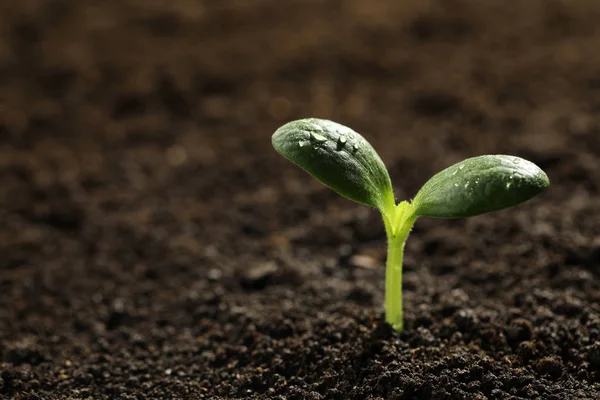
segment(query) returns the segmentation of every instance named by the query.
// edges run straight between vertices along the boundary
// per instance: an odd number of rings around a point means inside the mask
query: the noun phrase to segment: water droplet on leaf
[[[303,140],[299,140],[301,141],[298,141],[298,146],[302,148],[303,147],[307,144],[307,142]]]
[[[324,142],[328,140],[327,137],[324,136],[320,134],[313,132],[311,132],[311,138],[316,141],[320,142]]]
[[[320,126],[316,124],[310,124],[310,127],[315,130],[322,132],[323,132],[323,128]]]

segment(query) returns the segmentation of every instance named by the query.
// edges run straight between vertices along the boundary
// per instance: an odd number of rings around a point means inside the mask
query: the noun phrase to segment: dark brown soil
[[[600,399],[600,3],[596,0],[467,1],[261,0],[248,1],[30,0],[0,5],[0,399],[557,399]],[[396,334],[382,321],[385,237],[377,212],[341,198],[275,153],[269,144],[272,131],[289,120],[307,116],[326,117],[355,128],[369,139],[388,165],[398,199],[410,198],[435,171],[467,157],[488,153],[507,153],[529,158],[546,170],[553,183],[548,192],[517,208],[466,220],[419,220],[409,240],[405,263],[406,332]]]

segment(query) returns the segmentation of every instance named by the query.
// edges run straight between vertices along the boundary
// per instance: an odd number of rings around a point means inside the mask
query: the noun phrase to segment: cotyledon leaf
[[[545,190],[550,184],[548,177],[538,166],[531,162],[518,157],[506,155],[485,155],[467,159],[450,167],[445,169],[432,177],[419,191],[412,202],[416,215],[440,218],[455,218],[473,216],[514,206],[528,200]]]
[[[280,127],[272,136],[272,144],[276,151],[308,172],[321,182],[341,195],[357,202],[383,210],[394,205],[394,199],[391,182],[386,168],[381,159],[372,146],[358,133],[347,127],[329,120],[310,118],[290,122]]]

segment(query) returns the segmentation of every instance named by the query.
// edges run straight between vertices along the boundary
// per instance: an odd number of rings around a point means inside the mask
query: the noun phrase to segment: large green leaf
[[[440,172],[431,178],[420,190],[412,202],[416,215],[441,218],[453,218],[473,216],[514,206],[528,200],[546,189],[550,183],[546,173],[533,163],[518,157],[506,155],[485,155],[467,159]]]
[[[308,172],[321,182],[341,195],[357,202],[383,210],[394,205],[394,200],[391,183],[386,167],[374,149],[360,134],[345,126],[328,120],[309,118],[289,122],[278,129],[272,136],[273,147],[282,155]]]

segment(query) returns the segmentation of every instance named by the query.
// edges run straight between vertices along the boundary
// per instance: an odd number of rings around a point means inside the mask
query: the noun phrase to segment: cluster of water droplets
[[[342,132],[336,131],[337,136],[337,150],[340,151],[345,149],[354,152],[358,151],[365,144],[363,139],[358,139],[353,132]]]
[[[470,187],[469,194],[471,194],[475,191],[469,180],[467,180],[461,185],[460,183],[456,182],[455,181],[454,186],[458,188],[458,187],[462,186],[464,190],[465,189],[469,189]],[[457,166],[457,168],[453,171],[452,175],[456,175],[457,173],[465,168],[465,164],[461,164]],[[475,183],[479,183],[478,179],[477,178]]]
[[[463,185],[463,189],[469,189],[468,193],[472,195],[476,186],[478,186],[480,182],[480,178],[475,178],[474,182],[469,181],[471,180],[466,180]],[[514,174],[518,171],[515,169],[513,173],[512,172],[508,178],[508,180],[505,184],[505,189],[507,190],[511,189],[514,185],[516,176]],[[464,164],[459,164],[456,168],[452,173],[452,175],[456,175],[462,170],[463,170],[465,166]],[[515,157],[512,161],[515,165],[520,163],[521,159]],[[456,187],[462,186],[457,181],[454,185]],[[490,189],[486,188],[486,192]]]
[[[364,140],[356,138],[356,134],[350,131],[348,132],[341,132],[337,130],[330,132],[326,132],[323,128],[316,124],[309,124],[306,133],[307,135],[305,139],[301,139],[297,142],[300,148],[311,145],[315,148],[330,140],[334,141],[336,144],[336,150],[340,151],[345,150],[355,152],[359,150],[365,144]]]
[[[456,168],[452,174],[452,175],[456,175],[460,170],[464,169],[464,164],[461,164]],[[454,185],[455,187],[459,187],[460,186],[459,183],[455,182]],[[469,184],[468,180],[467,183],[464,187],[467,188]]]
[[[302,148],[311,144],[311,142],[318,143],[322,143],[327,142],[328,138],[320,133],[324,133],[324,130],[319,126],[315,124],[310,124],[309,130],[307,131],[307,135],[306,139],[300,139],[298,142],[298,146]]]
[[[505,185],[506,190],[509,190],[513,184],[515,177],[514,173],[510,173],[512,174],[509,176],[509,180]],[[515,165],[520,163],[520,159],[516,157],[511,161],[515,164]],[[516,168],[515,171],[513,172],[516,172]]]

